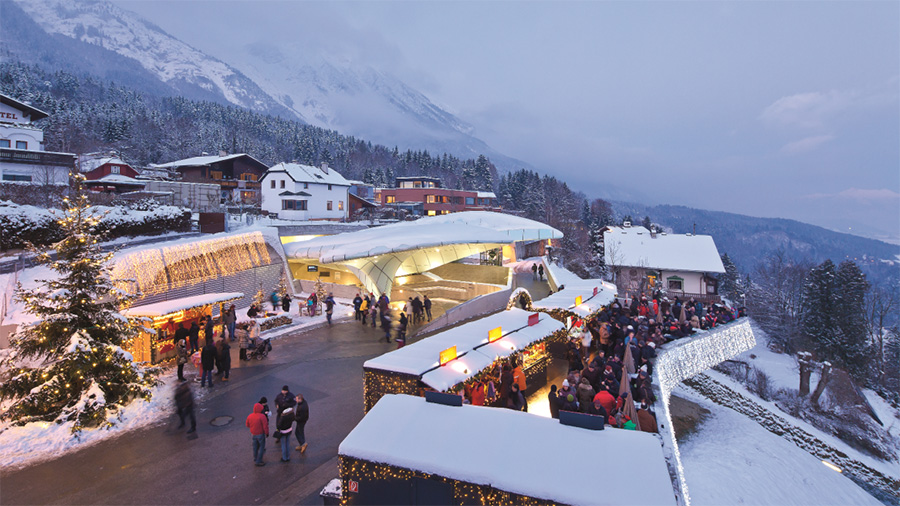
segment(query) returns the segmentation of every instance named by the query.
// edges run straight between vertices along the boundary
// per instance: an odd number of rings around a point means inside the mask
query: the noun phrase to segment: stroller
[[[259,339],[258,343],[248,356],[248,359],[252,360],[253,359],[261,360],[266,357],[267,357],[268,353],[272,350],[272,346],[269,339]]]

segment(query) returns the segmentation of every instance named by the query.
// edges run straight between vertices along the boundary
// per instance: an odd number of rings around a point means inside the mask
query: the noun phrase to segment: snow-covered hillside
[[[17,5],[22,9],[48,33],[58,34],[100,47],[136,61],[143,67],[176,90],[197,87],[222,98],[227,102],[254,110],[279,115],[291,115],[302,120],[302,115],[285,107],[268,95],[254,82],[227,64],[202,52],[167,34],[157,27],[134,14],[107,2],[88,2],[76,0],[57,0],[39,1],[17,0]]]

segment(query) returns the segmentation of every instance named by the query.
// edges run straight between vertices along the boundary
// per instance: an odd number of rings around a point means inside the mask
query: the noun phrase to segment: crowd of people
[[[296,395],[290,392],[288,385],[284,385],[281,391],[275,398],[275,430],[272,434],[281,447],[281,462],[285,463],[291,461],[291,436],[296,437],[297,445],[294,449],[302,454],[306,452],[308,445],[306,440],[305,427],[309,419],[309,404],[301,393]],[[250,431],[253,460],[256,466],[265,466],[263,458],[266,450],[266,440],[270,434],[270,414],[267,397],[262,397],[253,407],[253,411],[247,418],[245,424]]]

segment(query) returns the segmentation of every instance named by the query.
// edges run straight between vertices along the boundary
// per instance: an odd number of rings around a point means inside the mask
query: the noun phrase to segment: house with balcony
[[[44,152],[44,139],[42,129],[34,125],[34,122],[49,117],[47,113],[10,97],[0,94],[0,182],[7,183],[50,185],[69,185],[69,174],[75,169],[75,155],[70,153]]]
[[[177,171],[185,182],[218,184],[221,188],[221,194],[222,202],[258,205],[261,197],[259,180],[268,169],[266,165],[247,154],[228,154],[220,151],[218,155],[212,155],[204,154],[200,156],[161,164],[153,164],[150,168],[156,171],[164,170],[169,171]]]
[[[725,270],[713,238],[709,235],[689,234],[671,234],[649,230],[641,226],[632,226],[627,222],[622,226],[608,226],[603,229],[603,245],[605,262],[619,291],[619,296],[633,296],[659,290],[671,297],[677,296],[683,299],[692,297],[703,302],[719,302],[718,283],[715,274],[723,274]]]
[[[394,188],[381,188],[376,190],[376,201],[383,207],[405,210],[409,214],[420,216],[432,216],[465,211],[500,211],[496,196],[493,192],[448,189],[442,187],[441,179],[425,176],[397,177]]]
[[[263,210],[282,219],[304,221],[324,220],[337,221],[346,221],[349,212],[350,188],[352,184],[325,162],[317,167],[291,162],[277,164],[266,171],[260,179],[262,201],[261,206]]]

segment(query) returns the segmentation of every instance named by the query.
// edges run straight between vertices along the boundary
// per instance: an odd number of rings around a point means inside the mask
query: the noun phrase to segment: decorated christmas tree
[[[117,310],[129,301],[128,296],[115,288],[108,276],[108,265],[113,253],[103,253],[98,244],[99,237],[93,233],[101,217],[92,211],[81,186],[84,176],[77,173],[74,177],[76,189],[73,200],[66,199],[58,222],[65,234],[61,241],[53,245],[57,255],[55,260],[48,251],[34,251],[39,261],[55,273],[34,289],[17,288],[17,298],[24,304],[26,311],[37,318],[37,322],[21,326],[10,340],[10,353],[0,364],[0,398],[5,402],[2,417],[20,424],[36,421],[74,422],[73,432],[84,428],[111,425],[110,419],[119,408],[137,398],[150,399],[150,388],[155,382],[153,374],[134,363],[131,354],[123,349],[136,336],[136,329]]]

